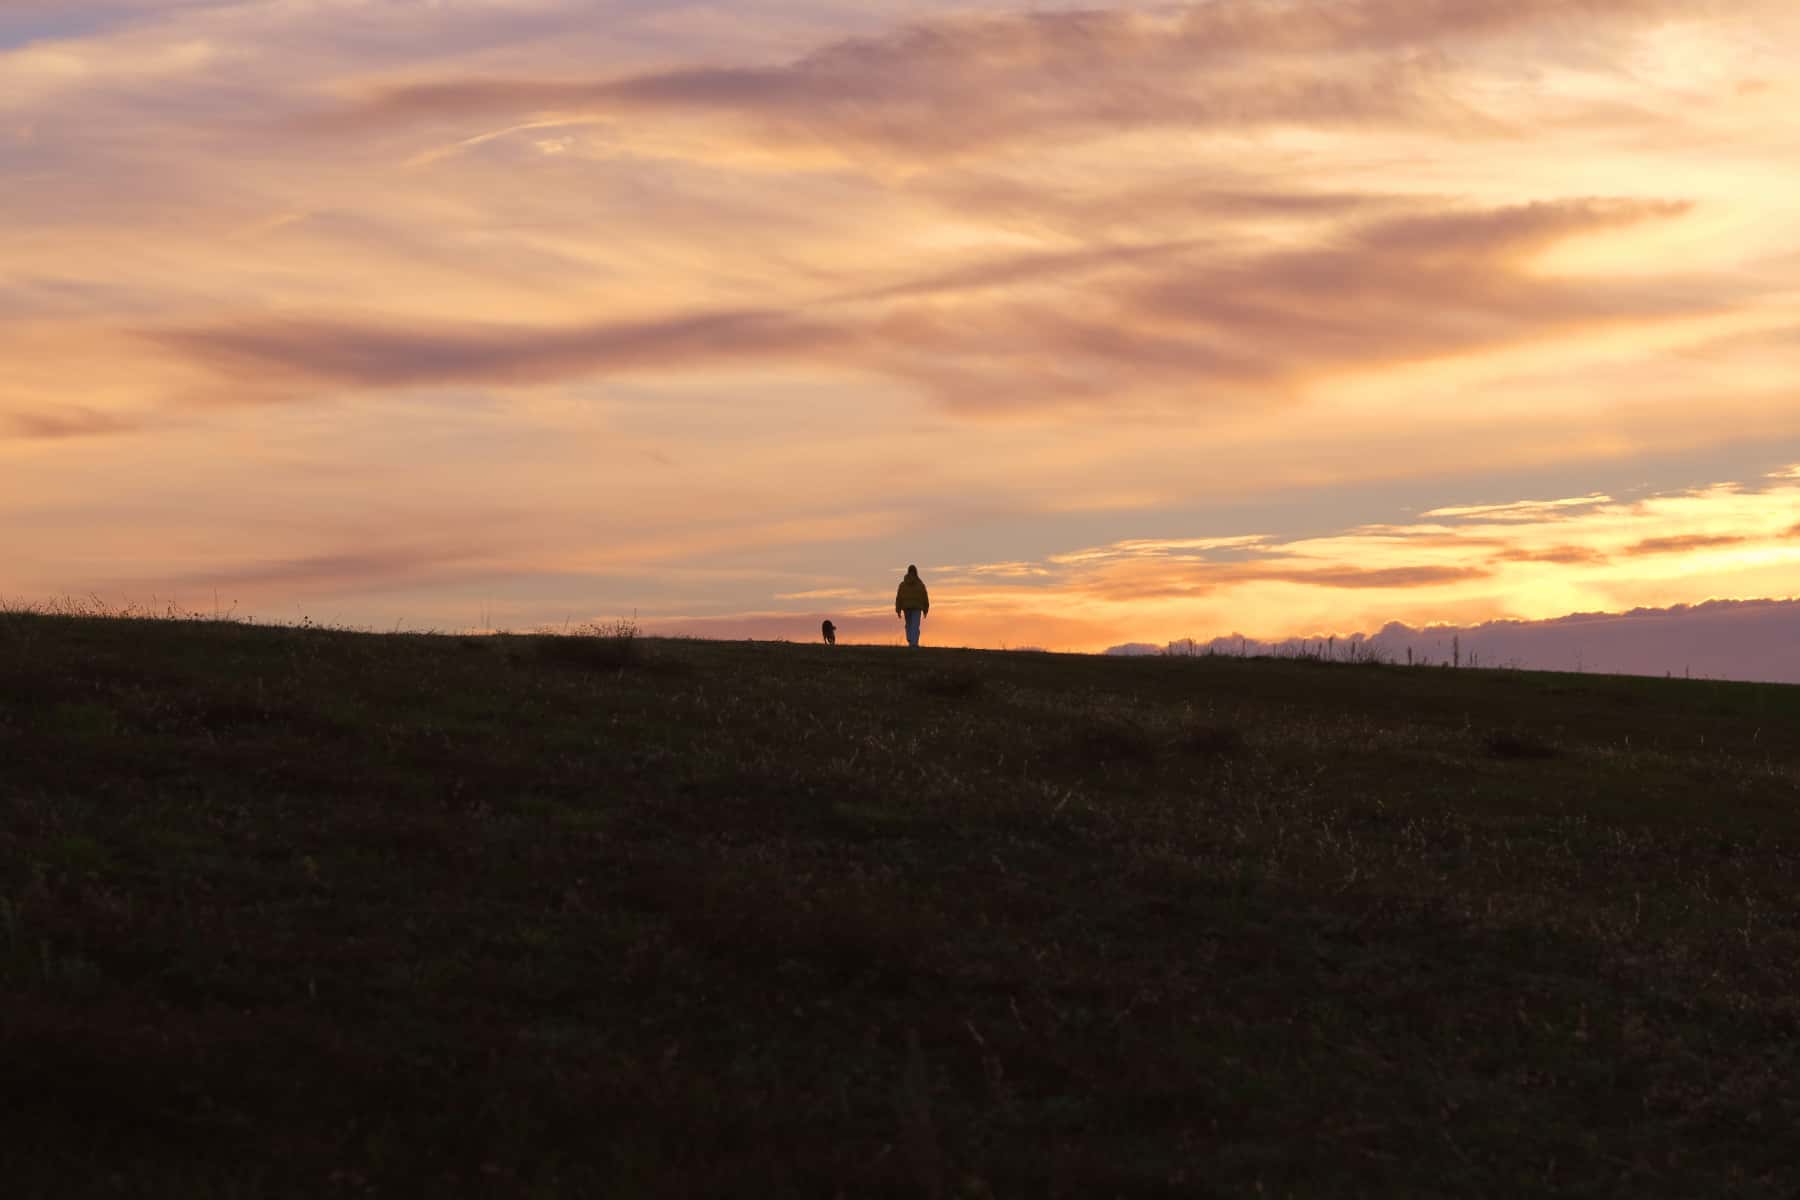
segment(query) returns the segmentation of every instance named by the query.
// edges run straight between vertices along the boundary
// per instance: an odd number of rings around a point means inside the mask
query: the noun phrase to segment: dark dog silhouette
[[[824,641],[829,645],[835,645],[835,626],[831,620],[827,619],[822,622],[821,630]]]

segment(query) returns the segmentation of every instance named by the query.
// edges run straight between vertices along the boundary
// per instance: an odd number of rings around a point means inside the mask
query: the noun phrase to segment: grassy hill
[[[1147,659],[604,638],[448,637],[0,614],[0,1169],[8,1195],[878,1195],[915,1196],[1800,1195],[1800,688],[1232,658]]]

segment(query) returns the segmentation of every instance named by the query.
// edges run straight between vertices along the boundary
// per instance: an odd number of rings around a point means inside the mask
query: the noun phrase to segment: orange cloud
[[[504,572],[506,560],[490,546],[426,546],[390,544],[286,557],[258,558],[208,569],[166,573],[152,578],[97,580],[95,589],[131,595],[151,586],[160,593],[180,597],[220,593],[235,601],[254,603],[346,593],[376,593],[492,578]]]
[[[1243,166],[1220,163],[1202,171],[1150,182],[1074,190],[1045,187],[1041,179],[1008,175],[949,163],[920,178],[907,180],[907,193],[929,199],[957,218],[978,215],[1005,228],[1057,234],[1086,241],[1098,238],[1142,237],[1145,230],[1167,229],[1184,235],[1178,241],[1196,245],[1193,229],[1252,223],[1334,223],[1416,208],[1426,197],[1393,193],[1328,189],[1277,173],[1260,174]],[[1230,243],[1216,235],[1209,240],[1216,248]]]
[[[1347,567],[1319,570],[1258,573],[1247,571],[1240,574],[1242,580],[1285,582],[1336,588],[1414,589],[1489,578],[1491,572],[1481,568],[1446,566],[1406,566],[1367,569]]]
[[[217,326],[155,331],[152,339],[190,361],[247,381],[268,375],[364,388],[479,383],[526,385],[623,371],[671,372],[743,361],[831,364],[903,380],[968,415],[1001,415],[1185,393],[1198,381],[1232,385],[1237,400],[1264,390],[1285,403],[1287,381],[1390,361],[1449,356],[1587,326],[1660,319],[1701,310],[1712,301],[1705,289],[1540,277],[1528,271],[1526,257],[1564,239],[1681,214],[1679,203],[1589,200],[1393,217],[1353,227],[1327,248],[1222,258],[1205,246],[1162,245],[1018,256],[883,286],[859,297],[826,299],[779,309],[710,312],[562,327],[358,323],[350,320],[245,320]]]
[[[691,116],[734,122],[751,134],[786,142],[838,142],[910,154],[944,155],[1046,134],[1144,126],[1245,124],[1300,120],[1331,123],[1466,118],[1465,111],[1431,94],[1436,68],[1426,59],[1403,60],[1334,77],[1316,70],[1227,71],[1220,66],[1258,39],[1246,29],[1206,20],[1198,8],[1174,20],[1127,12],[1046,13],[918,24],[882,37],[845,39],[777,67],[692,66],[601,80],[548,81],[513,78],[454,79],[385,89],[327,123],[332,129],[357,128],[373,121],[520,120],[550,115]],[[1249,16],[1246,5],[1215,6]]]
[[[54,410],[12,414],[7,420],[16,438],[58,440],[128,432],[141,427],[141,423],[117,414],[102,412],[80,406],[65,406]]]
[[[1696,534],[1643,539],[1624,548],[1621,553],[1634,556],[1676,554],[1699,550],[1740,544],[1745,541],[1745,537],[1726,535],[1700,535]]]
[[[1576,328],[1704,311],[1706,290],[1638,281],[1628,288],[1600,281],[1549,277],[1529,271],[1527,257],[1567,238],[1681,214],[1685,205],[1641,201],[1564,201],[1477,212],[1439,212],[1390,218],[1354,230],[1335,245],[1171,272],[1138,292],[1133,308],[1140,320],[1185,331],[1214,345],[1244,346],[1243,358],[1261,363],[1269,373],[1312,372],[1463,353]]]
[[[1497,556],[1500,560],[1510,562],[1534,562],[1570,565],[1602,565],[1608,560],[1606,555],[1591,547],[1563,545],[1540,550],[1509,550]]]
[[[1544,501],[1532,501],[1489,505],[1457,506],[1434,508],[1420,515],[1427,518],[1479,518],[1486,521],[1505,521],[1536,522],[1551,518],[1560,512],[1574,516],[1574,510],[1589,509],[1612,502],[1610,497],[1598,493],[1587,496]]]
[[[1422,6],[1402,0],[1335,0],[1329,4],[1270,5],[1247,0],[1216,0],[1163,11],[1038,12],[945,19],[909,25],[885,35],[839,40],[778,66],[693,65],[606,78],[550,80],[500,76],[453,78],[384,88],[327,123],[333,129],[355,129],[376,121],[527,120],[558,116],[688,116],[735,122],[757,135],[784,141],[840,142],[910,154],[955,155],[1021,138],[1146,127],[1247,127],[1261,124],[1364,125],[1375,122],[1503,128],[1450,88],[1443,59],[1419,51],[1434,43],[1499,37],[1553,18],[1576,30],[1645,20],[1679,8],[1666,0],[1591,0],[1578,6],[1546,0],[1491,0]]]
[[[152,332],[150,338],[194,361],[229,374],[254,378],[265,372],[328,383],[367,387],[405,387],[449,383],[529,384],[576,376],[634,369],[681,370],[745,358],[803,357],[826,349],[844,335],[824,324],[770,313],[728,312],[561,329],[448,326],[389,327],[346,320],[293,321],[245,321],[219,327]]]

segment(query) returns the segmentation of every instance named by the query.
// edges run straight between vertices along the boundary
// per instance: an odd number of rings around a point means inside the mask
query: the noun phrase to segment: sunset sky
[[[1226,0],[1180,5],[958,4],[889,0],[0,0],[0,604],[72,597],[389,629],[525,629],[631,617],[655,632],[807,639],[829,615],[849,641],[897,641],[893,585],[916,562],[933,590],[928,643],[1086,650],[1237,632],[1268,638],[1800,595],[1800,6],[1788,0]]]

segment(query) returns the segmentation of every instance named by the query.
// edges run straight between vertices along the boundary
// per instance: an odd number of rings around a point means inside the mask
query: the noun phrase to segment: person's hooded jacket
[[[897,613],[916,609],[923,614],[929,614],[929,597],[926,587],[914,568],[910,568],[901,581],[897,590],[895,605]]]

